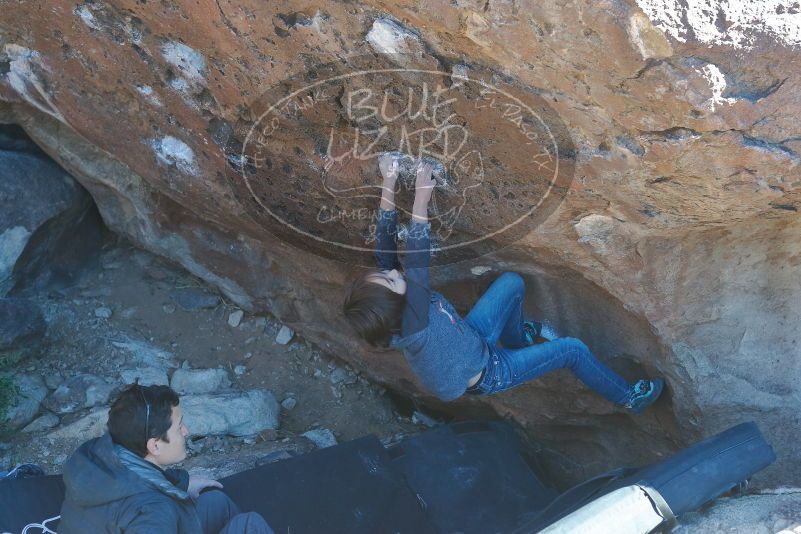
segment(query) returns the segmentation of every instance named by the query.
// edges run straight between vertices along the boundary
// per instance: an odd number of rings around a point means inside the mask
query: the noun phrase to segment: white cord
[[[46,526],[47,523],[60,519],[60,515],[44,520],[42,523],[33,523],[26,526],[22,530],[21,534],[29,534],[29,529],[33,528],[37,528],[41,529],[41,534],[58,534]],[[31,534],[36,534],[31,531]],[[11,534],[10,532],[5,534]]]

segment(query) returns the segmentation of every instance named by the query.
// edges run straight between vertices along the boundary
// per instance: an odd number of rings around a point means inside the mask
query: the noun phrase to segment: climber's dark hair
[[[112,404],[109,412],[108,423],[108,430],[113,442],[130,450],[143,458],[148,454],[147,447],[147,441],[151,438],[156,438],[169,443],[167,432],[172,424],[172,408],[179,405],[179,397],[176,392],[166,385],[143,386],[138,384],[132,384],[119,394]]]
[[[405,304],[405,297],[380,284],[373,282],[370,278],[380,275],[379,271],[371,270],[356,279],[351,285],[347,293],[343,306],[344,315],[355,331],[373,347],[388,347],[392,335],[400,331],[401,319]]]

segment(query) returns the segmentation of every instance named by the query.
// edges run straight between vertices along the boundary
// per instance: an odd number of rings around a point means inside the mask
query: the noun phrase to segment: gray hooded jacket
[[[104,436],[87,441],[71,456],[65,466],[63,477],[66,488],[66,494],[58,530],[59,534],[97,533],[158,534],[198,534],[202,532],[200,521],[193,502],[187,493],[188,475],[186,471],[177,469],[162,470],[112,442],[107,432]]]

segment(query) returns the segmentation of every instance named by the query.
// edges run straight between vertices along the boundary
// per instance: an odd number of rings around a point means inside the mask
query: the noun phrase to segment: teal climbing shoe
[[[651,380],[643,379],[634,384],[630,391],[629,398],[624,407],[634,414],[640,414],[646,408],[654,403],[660,396],[664,386],[664,381],[658,378]]]
[[[523,326],[523,334],[527,345],[533,345],[538,337],[540,337],[541,332],[542,328],[542,324],[538,322],[532,321],[524,321]]]

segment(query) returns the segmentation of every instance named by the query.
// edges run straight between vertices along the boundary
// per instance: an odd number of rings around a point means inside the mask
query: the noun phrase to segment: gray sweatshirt
[[[485,340],[462,319],[445,297],[429,288],[428,273],[430,254],[430,224],[412,223],[406,243],[406,255],[404,271],[407,284],[406,303],[402,320],[401,333],[392,337],[390,346],[401,350],[423,386],[444,402],[453,400],[463,395],[471,378],[483,370],[489,358],[489,348]],[[397,211],[381,209],[376,232],[376,258],[379,270],[389,270],[399,267],[396,238]]]

